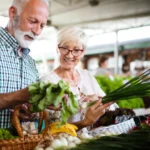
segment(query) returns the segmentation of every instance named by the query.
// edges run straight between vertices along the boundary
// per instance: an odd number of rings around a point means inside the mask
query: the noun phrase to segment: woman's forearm
[[[78,127],[78,131],[79,130],[90,125],[87,121],[86,123],[86,120],[82,120],[80,121],[71,123]]]
[[[28,91],[28,86],[27,88],[13,92],[10,93],[0,94],[0,110],[13,107],[13,106],[24,103],[28,102],[30,97],[30,93]]]

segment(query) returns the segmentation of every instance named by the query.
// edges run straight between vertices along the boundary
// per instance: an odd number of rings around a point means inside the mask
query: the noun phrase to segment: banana
[[[67,123],[65,124],[68,126],[74,127],[73,128],[76,132],[78,129],[78,127],[73,124]],[[54,124],[54,126],[59,124],[61,122],[56,122],[52,123],[48,126],[53,126]]]
[[[50,130],[50,134],[60,133],[64,133],[62,132],[67,133],[73,136],[77,136],[76,131],[78,129],[75,125],[69,124],[68,123],[64,125],[61,125],[59,128],[58,126],[59,122],[56,122],[49,125]]]
[[[66,125],[73,127],[73,128],[76,132],[78,129],[78,127],[73,124],[66,123],[68,124]]]

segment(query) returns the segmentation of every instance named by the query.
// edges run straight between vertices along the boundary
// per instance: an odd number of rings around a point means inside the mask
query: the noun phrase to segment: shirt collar
[[[26,48],[21,48],[22,53],[23,53],[27,55],[30,53],[30,49]]]

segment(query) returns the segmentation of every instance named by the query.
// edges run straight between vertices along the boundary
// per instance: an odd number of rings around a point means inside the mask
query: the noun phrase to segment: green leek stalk
[[[150,96],[150,76],[149,78],[150,73],[150,69],[147,70],[143,73],[140,75],[136,77],[135,77],[129,81],[125,84],[113,91],[109,93],[105,96],[102,98],[102,102],[105,103],[121,100],[126,100],[134,98],[141,97]]]

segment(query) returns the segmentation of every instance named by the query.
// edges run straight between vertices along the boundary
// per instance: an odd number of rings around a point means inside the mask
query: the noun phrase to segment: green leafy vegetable
[[[5,129],[0,129],[0,140],[14,139],[18,136],[13,136],[9,130]]]
[[[47,106],[52,105],[53,105],[56,107],[62,106],[61,115],[61,120],[60,124],[64,124],[67,122],[68,118],[72,116],[78,112],[79,106],[77,99],[76,101],[75,98],[76,97],[70,90],[70,88],[68,84],[61,80],[61,81],[58,82],[58,84],[40,82],[34,83],[29,86],[29,91],[31,95],[31,99],[29,101],[31,104],[31,111],[33,112],[37,112],[45,110]]]

